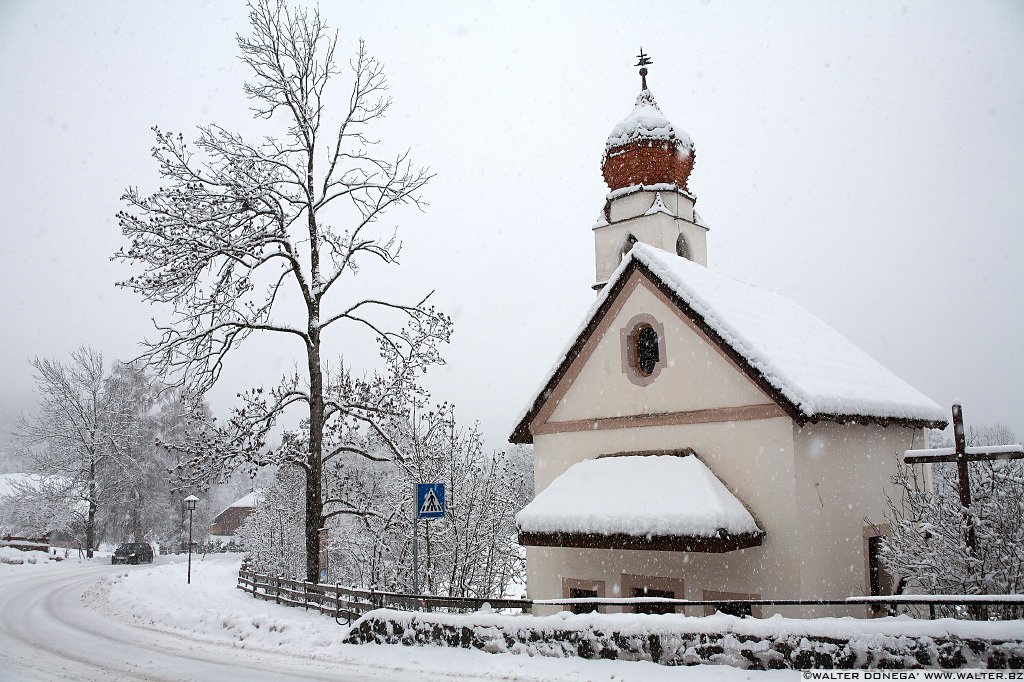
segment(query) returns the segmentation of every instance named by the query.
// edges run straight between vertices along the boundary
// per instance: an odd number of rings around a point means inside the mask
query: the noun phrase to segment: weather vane
[[[642,89],[645,90],[647,89],[646,77],[648,73],[646,66],[653,64],[653,62],[641,47],[636,66],[641,67],[639,72],[642,80]]]

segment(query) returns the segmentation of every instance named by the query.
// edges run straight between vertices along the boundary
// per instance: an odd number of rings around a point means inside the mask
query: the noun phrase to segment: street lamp
[[[188,558],[188,566],[187,583],[190,584],[191,570],[192,540],[192,530],[193,512],[196,508],[199,498],[193,495],[189,495],[184,501],[189,514],[189,535]]]

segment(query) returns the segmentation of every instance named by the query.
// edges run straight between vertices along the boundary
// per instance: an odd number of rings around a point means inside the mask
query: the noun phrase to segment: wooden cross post
[[[953,403],[952,410],[955,448],[907,450],[904,454],[904,462],[908,464],[943,463],[956,463],[958,474],[958,489],[961,506],[966,525],[965,540],[971,554],[977,557],[977,538],[970,511],[971,501],[969,462],[1020,459],[1024,459],[1024,446],[1019,444],[984,447],[967,447],[961,404]]]

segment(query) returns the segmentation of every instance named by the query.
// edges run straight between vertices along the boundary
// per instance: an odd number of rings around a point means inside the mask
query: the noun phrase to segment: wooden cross
[[[970,478],[968,462],[1001,460],[1024,459],[1024,446],[1019,444],[983,447],[967,447],[961,404],[953,403],[952,410],[955,448],[945,448],[907,450],[904,454],[904,462],[908,464],[943,463],[957,463],[959,497],[966,525],[965,539],[970,552],[976,556],[977,544],[976,532],[969,511],[971,505]]]

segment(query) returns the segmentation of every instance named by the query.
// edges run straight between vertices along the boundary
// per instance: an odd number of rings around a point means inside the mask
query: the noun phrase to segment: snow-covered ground
[[[731,680],[798,679],[798,672],[748,672],[726,667],[668,668],[649,663],[543,658],[440,648],[341,644],[347,628],[327,616],[256,600],[234,588],[239,562],[238,555],[212,555],[192,561],[192,584],[187,584],[184,557],[157,556],[154,566],[111,566],[108,558],[0,565],[0,678],[7,680],[213,680],[256,682],[264,680],[392,680],[396,682],[446,680]]]

